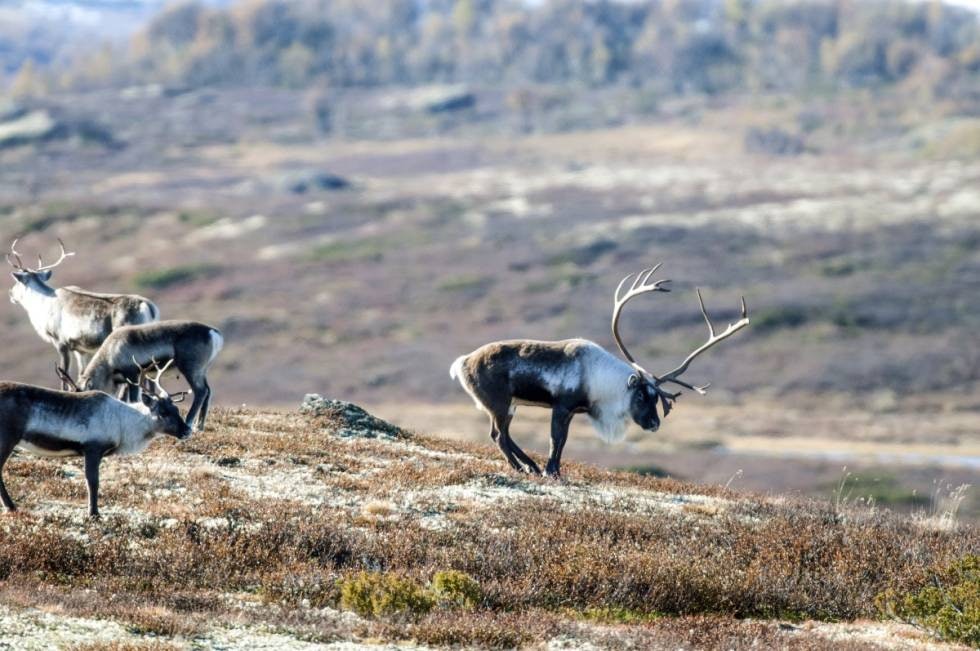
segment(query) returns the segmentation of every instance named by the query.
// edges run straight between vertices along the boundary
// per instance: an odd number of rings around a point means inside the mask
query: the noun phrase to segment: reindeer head
[[[44,265],[41,255],[38,255],[38,267],[33,269],[26,267],[15,248],[18,240],[16,238],[11,245],[11,250],[6,256],[7,261],[13,268],[11,275],[16,281],[10,292],[10,299],[12,303],[23,304],[28,291],[50,296],[54,292],[47,284],[51,277],[53,268],[59,265],[68,257],[75,255],[75,252],[67,252],[63,242],[58,239],[61,250],[59,259],[52,264]]]
[[[140,369],[140,382],[142,404],[155,423],[155,431],[161,433],[173,436],[178,439],[188,438],[192,433],[191,427],[185,422],[176,404],[182,402],[186,396],[185,392],[170,394],[159,384],[162,376],[174,361],[170,360],[161,368],[154,359],[152,365],[157,374],[151,378],[146,374],[146,369]]]
[[[695,358],[708,349],[749,324],[744,297],[741,301],[741,319],[728,326],[724,332],[717,334],[705,308],[699,288],[697,292],[701,312],[707,324],[709,332],[708,340],[686,357],[680,366],[658,377],[640,366],[626,348],[619,333],[618,326],[622,310],[626,303],[637,296],[651,292],[670,292],[665,285],[671,281],[667,279],[650,282],[650,277],[662,266],[658,264],[637,274],[630,274],[621,281],[615,292],[612,325],[613,336],[622,354],[630,363],[635,372],[627,379],[627,389],[630,393],[630,414],[634,421],[645,430],[656,431],[661,422],[657,410],[657,402],[661,405],[663,416],[667,416],[680,393],[671,393],[662,388],[663,384],[670,382],[704,395],[709,385],[696,386],[679,379]]]

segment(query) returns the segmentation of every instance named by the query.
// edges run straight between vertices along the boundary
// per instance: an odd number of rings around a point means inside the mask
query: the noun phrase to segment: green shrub
[[[760,309],[752,317],[753,329],[758,332],[800,327],[805,324],[809,317],[806,309],[798,306],[787,305]]]
[[[431,584],[432,593],[440,603],[473,610],[482,600],[482,590],[478,582],[468,574],[454,570],[437,571],[433,576]]]
[[[465,292],[469,291],[478,292],[485,292],[494,282],[492,278],[485,276],[464,274],[447,278],[440,282],[436,287],[439,291],[452,292]]]
[[[889,591],[878,597],[878,606],[884,613],[928,630],[945,641],[961,642],[980,649],[980,555],[968,555],[933,576],[930,583],[914,594],[902,595]]]
[[[342,608],[353,611],[364,617],[376,617],[402,615],[419,616],[428,613],[434,605],[434,600],[426,590],[413,579],[396,575],[373,572],[362,572],[340,581],[340,603]]]
[[[134,281],[137,287],[146,290],[159,290],[188,283],[203,277],[214,274],[217,270],[216,266],[204,264],[195,264],[159,269],[151,269],[142,271],[135,276]]]
[[[386,251],[395,246],[394,242],[382,237],[371,237],[363,239],[327,242],[313,247],[309,255],[311,261],[319,263],[344,263],[364,261],[378,261],[382,260]]]

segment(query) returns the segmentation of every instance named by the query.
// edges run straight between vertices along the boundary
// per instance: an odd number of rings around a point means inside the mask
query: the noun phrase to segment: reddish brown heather
[[[121,621],[132,631],[173,640],[244,621],[273,623],[305,639],[334,640],[360,636],[415,640],[436,645],[518,646],[568,635],[609,647],[613,639],[637,648],[666,645],[705,648],[742,648],[751,643],[805,649],[831,646],[768,621],[744,622],[740,618],[844,620],[877,616],[873,598],[885,589],[911,590],[923,584],[932,569],[980,548],[980,530],[963,525],[944,528],[884,512],[809,501],[766,497],[568,464],[567,483],[513,477],[490,448],[411,436],[401,439],[339,438],[332,433],[336,425],[287,413],[217,410],[212,428],[182,444],[156,443],[142,459],[110,459],[103,482],[105,518],[95,523],[82,519],[84,495],[78,467],[18,455],[8,463],[9,488],[22,501],[23,511],[0,521],[0,603],[18,607],[51,607],[67,614]],[[482,602],[472,611],[441,608],[414,617],[337,623],[338,580],[365,570],[402,574],[426,585],[436,571],[455,568],[475,578],[482,588]],[[599,624],[588,613],[606,613]]]

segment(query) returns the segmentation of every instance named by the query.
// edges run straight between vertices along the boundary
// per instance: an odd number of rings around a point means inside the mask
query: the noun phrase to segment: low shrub
[[[894,591],[888,591],[878,597],[878,604],[884,613],[925,629],[942,640],[967,644],[980,649],[980,555],[970,554],[933,575],[928,585],[911,594],[901,594]]]
[[[455,570],[437,571],[432,578],[431,587],[432,593],[439,602],[448,605],[469,609],[475,608],[482,601],[482,590],[478,582],[468,574]]]
[[[411,578],[392,574],[372,572],[361,572],[353,576],[340,580],[340,603],[342,608],[353,611],[364,617],[403,616],[417,617],[428,613],[434,605],[433,597],[421,585]]]

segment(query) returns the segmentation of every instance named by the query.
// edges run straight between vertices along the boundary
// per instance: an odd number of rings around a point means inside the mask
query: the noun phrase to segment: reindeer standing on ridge
[[[78,385],[83,390],[97,390],[109,392],[125,389],[129,390],[129,400],[138,400],[138,376],[141,370],[160,361],[170,363],[185,377],[193,392],[193,400],[186,418],[187,424],[197,431],[204,428],[211,400],[211,390],[207,378],[207,370],[223,347],[225,341],[218,329],[199,322],[174,320],[141,325],[124,326],[115,330],[108,336],[79,377]]]
[[[510,438],[509,426],[517,405],[532,405],[552,408],[551,448],[545,474],[560,477],[560,460],[571,420],[576,413],[587,413],[598,433],[609,442],[621,440],[630,419],[646,430],[655,431],[661,426],[657,408],[659,401],[665,418],[679,394],[669,393],[661,385],[669,382],[704,395],[708,385],[694,386],[678,378],[696,357],[749,324],[744,298],[741,303],[741,318],[717,335],[698,290],[700,308],[709,330],[709,339],[694,351],[674,370],[659,376],[652,374],[639,365],[623,344],[618,328],[621,312],[628,300],[645,293],[671,291],[665,286],[670,280],[649,281],[658,268],[659,264],[622,280],[615,293],[612,327],[613,337],[628,364],[594,343],[583,339],[556,341],[512,340],[491,343],[456,359],[450,370],[450,377],[458,380],[480,409],[490,416],[492,437],[508,462],[516,471],[540,474],[539,466]],[[622,289],[632,280],[627,290]]]
[[[25,266],[15,248],[17,240],[13,242],[6,258],[14,270],[11,274],[16,282],[10,291],[11,302],[22,306],[27,312],[32,325],[40,337],[54,346],[59,354],[59,364],[67,373],[70,369],[70,354],[74,354],[76,374],[81,373],[91,355],[95,353],[109,334],[120,326],[151,323],[159,320],[159,310],[153,302],[139,295],[93,293],[71,286],[54,289],[48,284],[53,269],[75,253],[66,251],[64,244],[58,239],[61,249],[59,260],[45,266],[39,254],[37,268],[32,269]],[[63,380],[62,389],[69,388]]]
[[[141,372],[136,383],[143,385],[140,404],[125,403],[101,391],[80,391],[60,367],[59,374],[64,382],[77,392],[58,391],[31,385],[7,382],[0,383],[0,500],[9,512],[16,509],[3,481],[1,471],[15,447],[45,457],[83,456],[90,516],[98,517],[99,468],[103,457],[115,454],[133,454],[143,451],[159,433],[183,439],[191,435],[191,430],[181,417],[175,404],[183,399],[183,394],[169,395],[158,382],[167,367],[157,368],[157,376],[145,382]]]

